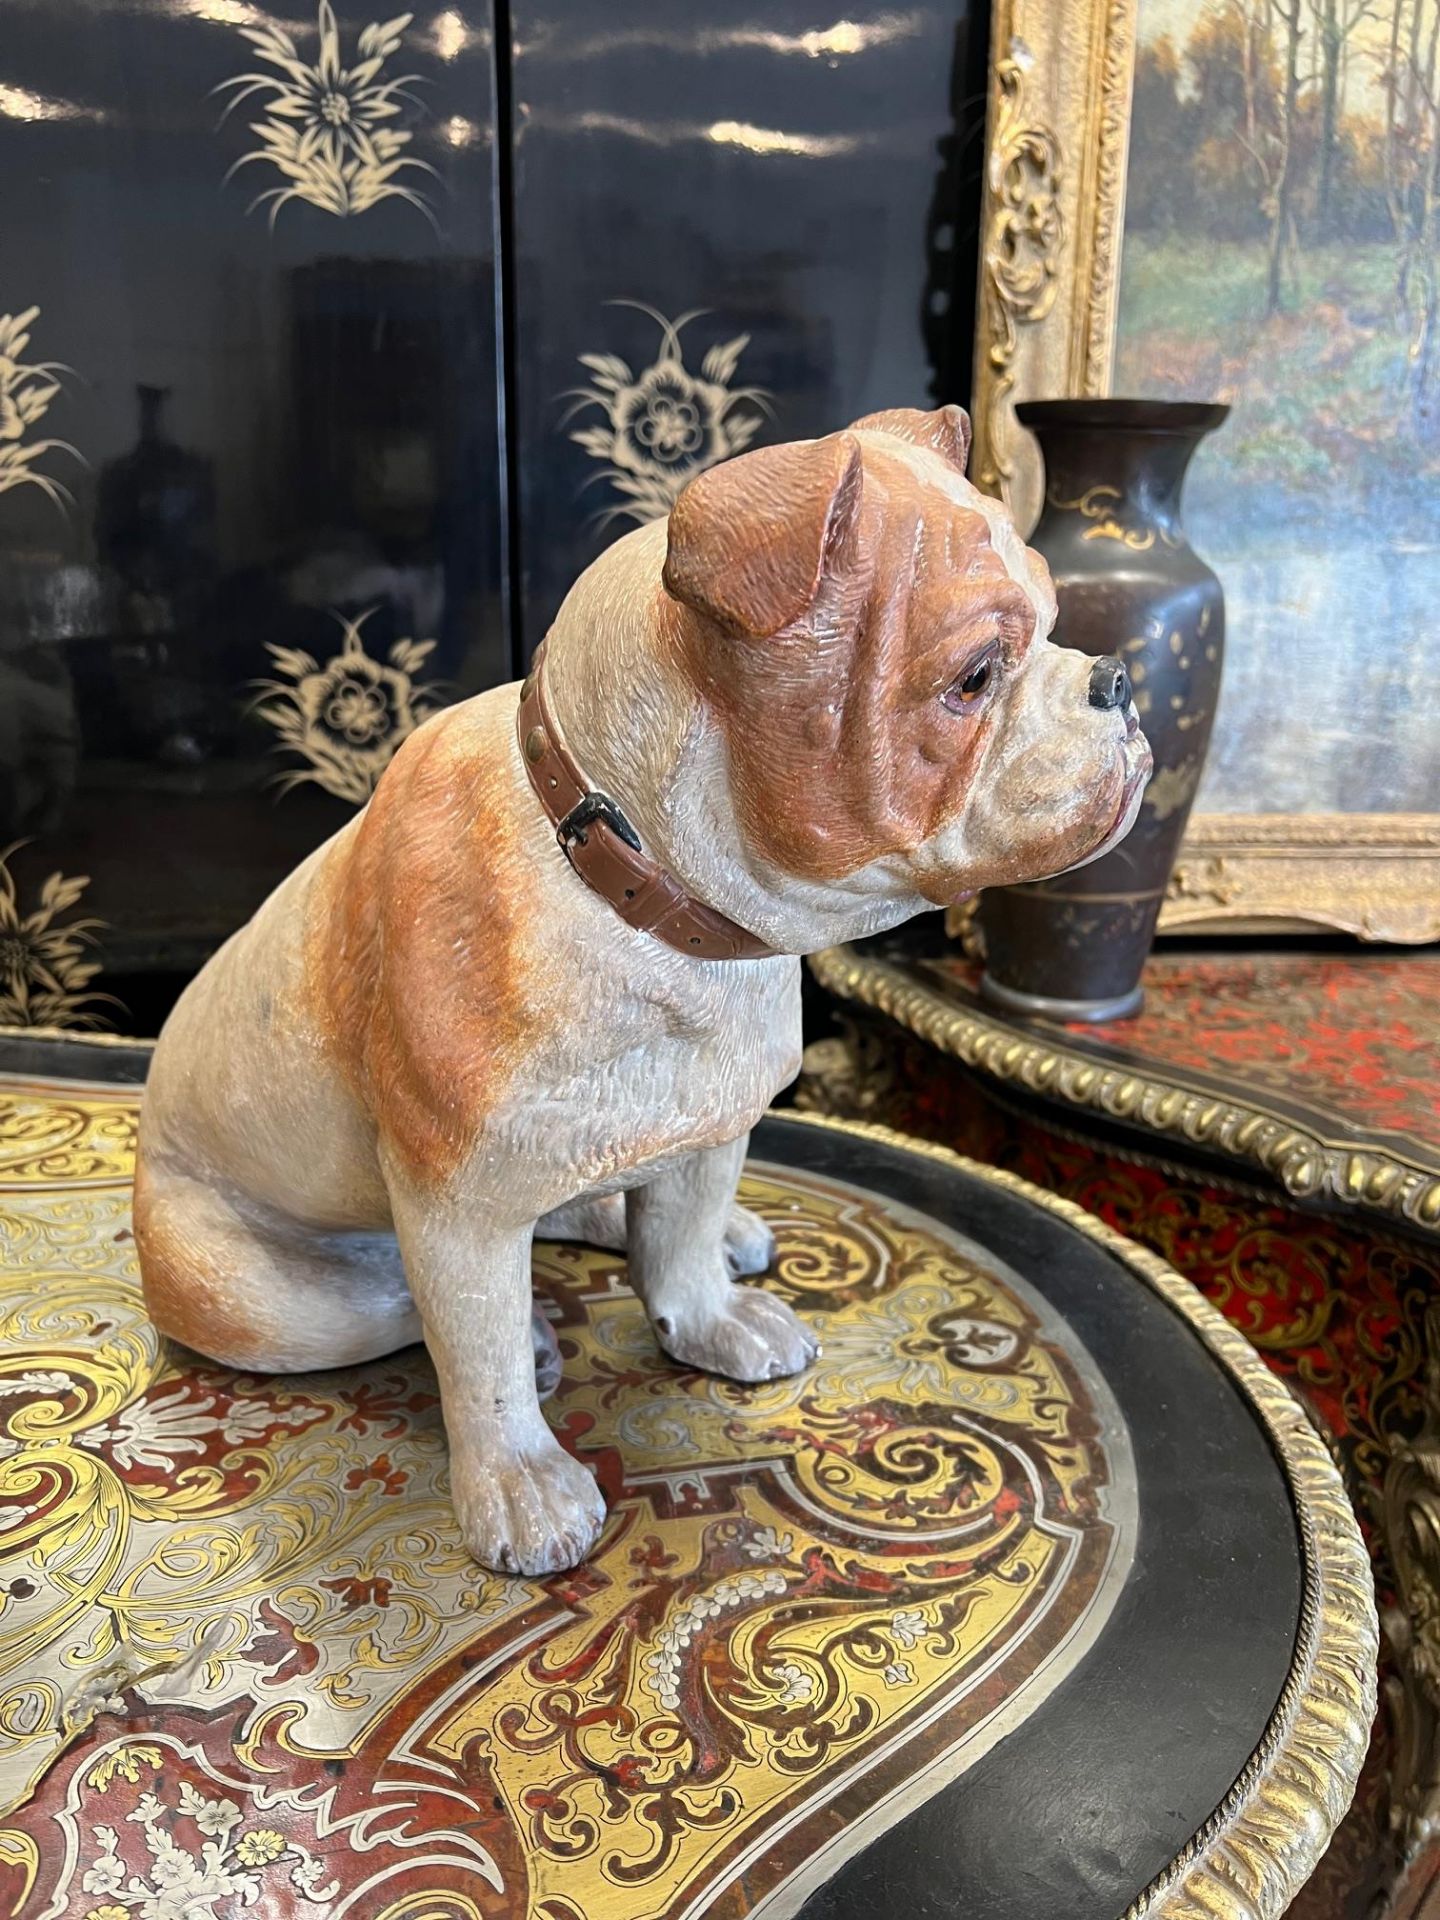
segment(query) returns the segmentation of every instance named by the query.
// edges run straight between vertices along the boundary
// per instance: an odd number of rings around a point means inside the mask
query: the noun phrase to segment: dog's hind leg
[[[352,1365],[392,1352],[421,1338],[421,1321],[407,1287],[396,1242],[390,1233],[317,1233],[239,1206],[214,1185],[143,1160],[136,1177],[134,1223],[147,1311],[161,1331],[220,1363],[245,1371],[284,1372]]]

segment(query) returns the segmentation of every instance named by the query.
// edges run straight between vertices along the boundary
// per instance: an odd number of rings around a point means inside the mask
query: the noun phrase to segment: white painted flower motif
[[[125,1872],[113,1827],[91,1828],[102,1852],[82,1875],[81,1887],[86,1894],[117,1895],[143,1920],[218,1920],[254,1903],[261,1891],[259,1874],[235,1871],[237,1863],[253,1867],[270,1863],[287,1849],[282,1836],[268,1829],[255,1829],[231,1846],[230,1833],[241,1817],[233,1802],[208,1800],[188,1785],[181,1788],[179,1811],[193,1815],[203,1831],[219,1837],[204,1838],[198,1855],[178,1840],[166,1824],[170,1812],[153,1791],[144,1793],[126,1818],[141,1824],[152,1860],[147,1878]]]
[[[243,1818],[241,1811],[235,1802],[227,1798],[220,1800],[209,1799],[199,1793],[189,1781],[181,1783],[179,1799],[180,1811],[193,1818],[199,1831],[207,1837],[223,1837]]]
[[[915,1683],[915,1675],[909,1662],[897,1660],[889,1664],[883,1671],[882,1677],[888,1689]]]
[[[275,24],[240,29],[260,59],[278,72],[248,71],[220,84],[216,92],[234,90],[221,124],[235,107],[257,95],[264,97],[263,116],[248,128],[262,144],[243,155],[225,178],[253,162],[271,165],[286,183],[261,193],[247,211],[269,203],[271,226],[287,201],[300,200],[337,217],[356,215],[387,199],[404,199],[434,221],[428,200],[397,176],[408,170],[436,174],[427,163],[403,154],[414,136],[391,125],[420,76],[409,74],[382,79],[385,62],[401,48],[404,31],[414,17],[408,13],[361,28],[356,45],[358,59],[352,68],[342,66],[339,29],[331,0],[317,0],[318,49],[313,64],[302,59],[291,35]]]
[[[118,1852],[118,1836],[113,1828],[108,1826],[93,1826],[91,1831],[102,1851],[81,1876],[81,1889],[88,1894],[104,1896],[119,1892],[125,1882],[125,1869]]]
[[[199,1859],[163,1828],[153,1822],[147,1825],[146,1840],[153,1857],[149,1889],[132,1880],[131,1891],[146,1891],[149,1895],[140,1908],[142,1920],[198,1920],[198,1915],[214,1920],[216,1901],[222,1899],[251,1904],[259,1891],[259,1880],[253,1875],[236,1875],[229,1870],[222,1849],[213,1841],[204,1842]]]
[[[682,1661],[691,1641],[699,1634],[706,1622],[752,1601],[787,1590],[786,1576],[774,1568],[760,1574],[742,1573],[725,1576],[708,1591],[684,1602],[661,1628],[653,1650],[645,1656],[643,1682],[668,1712],[678,1708]]]
[[[301,1853],[301,1858],[291,1872],[290,1880],[308,1900],[319,1901],[330,1901],[339,1890],[339,1882],[333,1879],[326,1881],[326,1863],[292,1842],[291,1851]]]
[[[771,1669],[771,1678],[774,1683],[773,1690],[780,1705],[789,1706],[807,1703],[813,1698],[815,1687],[814,1677],[795,1663],[788,1662]]]
[[[180,1453],[203,1453],[216,1432],[231,1445],[258,1439],[273,1425],[291,1427],[308,1416],[300,1413],[286,1414],[258,1401],[237,1399],[217,1415],[214,1397],[196,1403],[188,1399],[183,1388],[168,1398],[140,1402],[123,1409],[112,1422],[98,1425],[76,1436],[78,1443],[92,1449],[106,1448],[121,1467],[167,1468]]]
[[[789,1555],[793,1548],[793,1535],[788,1532],[782,1533],[767,1525],[756,1530],[752,1536],[743,1543],[743,1550],[747,1557],[758,1560],[780,1559]]]
[[[54,1394],[62,1394],[73,1390],[73,1382],[68,1374],[51,1370],[30,1369],[18,1374],[0,1378],[0,1398],[9,1397],[31,1392],[44,1392]]]
[[[918,1609],[905,1609],[895,1612],[890,1623],[891,1629],[899,1645],[907,1650],[914,1648],[928,1628],[923,1615]]]
[[[259,697],[250,710],[274,730],[281,745],[301,755],[308,765],[278,777],[281,793],[307,782],[317,784],[337,797],[363,806],[398,747],[429,714],[444,704],[445,690],[437,684],[420,682],[414,677],[437,643],[404,638],[391,645],[385,662],[374,660],[365,650],[361,630],[374,608],[352,620],[337,614],[343,637],[340,651],[322,664],[306,652],[266,643],[281,679],[255,682]]]
[[[86,1894],[118,1898],[123,1907],[94,1909],[87,1920],[118,1911],[123,1920],[229,1920],[261,1899],[263,1871],[290,1854],[299,1858],[288,1878],[306,1900],[329,1901],[338,1891],[338,1883],[324,1884],[325,1866],[302,1846],[295,1846],[275,1827],[258,1826],[237,1832],[244,1817],[235,1800],[209,1797],[188,1782],[182,1782],[173,1808],[154,1791],[143,1792],[126,1818],[142,1826],[151,1861],[147,1875],[126,1872],[114,1827],[91,1827],[99,1854],[84,1870],[80,1885]],[[137,1769],[116,1761],[114,1749],[89,1772],[89,1784],[103,1794],[117,1777],[133,1780]],[[202,1836],[198,1850],[173,1831],[176,1816],[188,1816]],[[130,1756],[160,1767],[159,1748],[129,1749]]]
[[[658,358],[636,376],[618,355],[589,353],[579,356],[592,381],[561,396],[574,402],[564,415],[563,426],[587,408],[599,408],[605,419],[572,432],[569,437],[595,459],[607,463],[603,475],[623,501],[598,516],[601,526],[623,517],[642,523],[667,514],[684,486],[699,473],[751,444],[770,398],[764,389],[729,387],[750,337],[746,333],[708,349],[697,377],[684,366],[679,333],[702,313],[697,309],[672,322],[643,302],[613,301],[647,314],[662,331]]]

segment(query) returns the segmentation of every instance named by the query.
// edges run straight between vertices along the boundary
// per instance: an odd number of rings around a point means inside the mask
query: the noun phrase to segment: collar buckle
[[[557,824],[556,835],[559,846],[573,866],[572,846],[577,843],[582,847],[587,844],[586,832],[589,826],[598,821],[609,827],[616,836],[638,854],[642,851],[641,842],[634,828],[617,804],[601,791],[589,791]]]

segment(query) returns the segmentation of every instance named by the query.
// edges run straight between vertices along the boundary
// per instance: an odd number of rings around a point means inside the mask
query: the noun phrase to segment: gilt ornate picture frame
[[[1368,333],[1342,258],[1330,264],[1324,246],[1351,258],[1366,217],[1375,225],[1376,300],[1381,300],[1383,224],[1399,201],[1385,166],[1384,123],[1403,91],[1369,75],[1388,47],[1363,45],[1369,21],[1334,56],[1338,87],[1328,88],[1321,52],[1287,46],[1291,10],[1257,0],[996,0],[993,14],[974,399],[976,483],[1006,498],[1023,527],[1035,522],[1044,488],[1037,450],[1013,411],[1022,399],[1115,393],[1118,337],[1124,391],[1234,401],[1229,447],[1248,441],[1252,467],[1268,453],[1263,419],[1248,428],[1243,395],[1214,388],[1288,324],[1297,389],[1310,347],[1303,330],[1334,336],[1337,305],[1357,344],[1328,371],[1324,399],[1343,412],[1352,369],[1373,367],[1375,331],[1405,324],[1387,309]],[[1277,713],[1251,789],[1243,766],[1211,762],[1159,922],[1162,930],[1254,932],[1324,927],[1371,940],[1421,942],[1440,938],[1440,809],[1440,780],[1428,717],[1405,688],[1420,671],[1424,635],[1392,620],[1378,643],[1415,650],[1378,712],[1409,715],[1402,802],[1392,811],[1350,776],[1343,716],[1328,719],[1323,765],[1310,728],[1314,669],[1286,641],[1283,623],[1247,618],[1246,595],[1270,594],[1296,633],[1314,633],[1312,607],[1331,611],[1327,589],[1304,579],[1306,541],[1270,532],[1275,557],[1262,584],[1226,563],[1207,527],[1191,525],[1198,545],[1232,591],[1231,658]],[[1188,289],[1172,287],[1177,262],[1205,282],[1217,264],[1256,280],[1254,325],[1187,309]],[[1205,64],[1230,60],[1249,125],[1206,124]],[[1154,207],[1168,195],[1203,208],[1206,223],[1226,190],[1248,209],[1222,240]],[[1324,496],[1325,476],[1298,469],[1275,483],[1295,501]],[[1191,177],[1204,142],[1211,167],[1229,139],[1235,179]],[[1333,179],[1317,190],[1316,125],[1336,152]],[[1339,664],[1362,640],[1353,629],[1314,645]],[[1127,183],[1137,139],[1145,166],[1127,218]],[[1288,206],[1273,214],[1281,158],[1292,171]],[[1394,499],[1371,492],[1367,510],[1394,526]],[[1294,811],[1300,792],[1321,794],[1326,811]],[[1188,113],[1194,128],[1187,149],[1170,125]],[[1305,420],[1295,443],[1319,444],[1324,436]],[[1369,762],[1389,767],[1372,725]],[[1368,216],[1362,162],[1376,168]],[[1348,444],[1332,455],[1343,483]],[[1302,390],[1294,406],[1320,405]],[[1231,457],[1217,435],[1215,459]]]

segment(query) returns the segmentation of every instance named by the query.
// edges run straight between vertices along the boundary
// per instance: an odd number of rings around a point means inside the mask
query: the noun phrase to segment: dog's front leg
[[[588,1553],[605,1522],[605,1504],[592,1474],[561,1449],[545,1419],[537,1396],[531,1326],[531,1229],[476,1229],[477,1208],[459,1191],[423,1190],[387,1168],[394,1219],[408,1279],[438,1376],[449,1449],[453,1501],[465,1543],[481,1564],[498,1572],[540,1576],[576,1566]]]
[[[744,1286],[731,1280],[725,1257],[725,1237],[748,1141],[748,1135],[726,1145],[690,1154],[650,1182],[627,1193],[629,1275],[646,1308],[661,1346],[682,1363],[744,1381],[768,1380],[801,1371],[818,1352],[818,1340],[786,1304],[757,1286]]]

